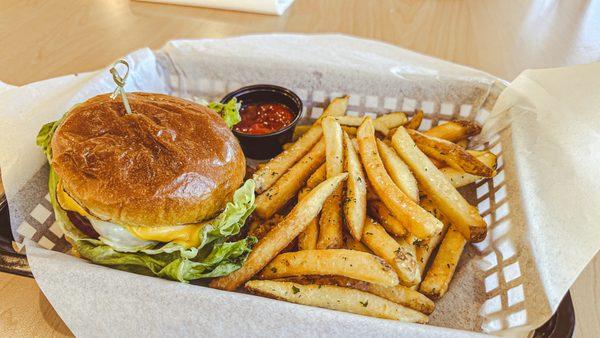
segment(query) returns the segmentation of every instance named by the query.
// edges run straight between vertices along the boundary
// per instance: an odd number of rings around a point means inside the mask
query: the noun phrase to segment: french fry
[[[465,149],[469,148],[468,147],[468,143],[469,143],[468,139],[464,139],[457,141],[456,144],[462,148]]]
[[[267,233],[281,221],[282,216],[276,214],[268,220],[264,221],[259,218],[254,218],[252,221],[251,226],[248,231],[248,236],[253,236],[259,239],[263,238]]]
[[[299,235],[298,240],[298,250],[312,250],[316,249],[316,246],[318,238],[318,216],[312,220],[304,231]]]
[[[316,245],[318,237],[318,216],[312,219],[304,231],[299,234],[298,239],[298,250],[311,250],[316,249]],[[298,200],[302,199],[312,190],[308,186],[302,189],[298,195]]]
[[[357,137],[359,145],[361,158],[370,183],[375,191],[382,201],[394,215],[397,219],[401,221],[406,229],[421,239],[426,239],[441,231],[443,226],[440,221],[427,212],[407,196],[402,191],[392,180],[385,170],[383,163],[378,152],[374,134],[374,130],[370,119],[365,119],[365,122],[359,127]]]
[[[363,243],[377,255],[383,258],[397,273],[401,283],[407,286],[411,286],[420,282],[420,273],[418,269],[414,247],[411,247],[404,242],[400,243],[388,234],[383,227],[368,217],[364,225]]]
[[[411,169],[418,181],[421,187],[450,221],[463,235],[467,239],[474,242],[482,241],[485,237],[487,232],[487,225],[475,207],[471,206],[452,185],[449,181],[433,164],[425,154],[417,148],[414,142],[407,131],[403,127],[399,127],[392,138],[392,145],[403,160]],[[441,232],[442,227],[438,228]]]
[[[421,206],[440,220],[444,224],[444,228],[442,232],[424,241],[417,240],[413,242],[416,251],[417,263],[421,272],[421,276],[424,277],[423,273],[432,253],[438,246],[442,240],[447,230],[449,223],[447,219],[435,206],[431,200],[426,196],[421,199]]]
[[[343,202],[343,210],[347,227],[351,235],[357,240],[361,238],[366,216],[367,202],[367,196],[365,177],[360,160],[350,139],[347,134],[344,134],[344,143],[346,151],[346,155],[344,163],[345,169],[349,175],[346,184],[346,196]]]
[[[327,117],[322,122],[325,145],[326,153],[326,172],[328,178],[343,172],[343,132],[340,126],[333,117]]]
[[[266,265],[282,250],[307,227],[311,220],[316,217],[325,201],[347,177],[347,174],[341,174],[323,182],[315,188],[303,199],[298,203],[284,219],[256,244],[241,268],[225,276],[217,278],[211,281],[210,287],[233,291],[248,280]]]
[[[297,141],[300,137],[308,131],[312,126],[313,125],[297,125],[294,130],[293,139],[292,137],[293,142]]]
[[[456,188],[462,187],[475,182],[481,179],[484,179],[485,177],[469,174],[461,170],[457,170],[451,167],[446,167],[439,169],[444,175],[451,183]],[[472,153],[470,151],[468,152],[477,157],[478,160],[495,171],[497,163],[496,157],[493,153],[489,152],[485,152],[479,153],[476,152]]]
[[[343,126],[356,127],[360,126],[360,125],[365,118],[370,118],[367,116],[362,116],[364,117],[358,116],[350,116],[347,115],[343,116],[339,116],[335,117],[335,119],[339,124]]]
[[[314,284],[304,285],[296,283],[261,280],[254,280],[246,283],[245,287],[250,292],[261,295],[290,302],[364,315],[373,317],[418,323],[425,323],[429,320],[426,315],[367,292],[354,289],[330,285],[316,285]]]
[[[343,276],[355,279],[388,286],[394,286],[399,283],[397,275],[389,264],[377,256],[367,253],[353,250],[341,249],[330,249],[326,250],[306,250],[294,252],[290,252],[279,255],[268,264],[262,271],[259,276],[260,279],[272,279],[295,276],[310,275],[332,275]]]
[[[342,126],[342,130],[348,134],[348,135],[352,136],[356,136],[357,130],[357,128],[355,127],[346,126]]]
[[[257,231],[257,229],[263,222],[263,220],[257,217],[255,217],[252,215],[247,219],[246,224],[247,232],[250,236],[253,232]]]
[[[404,236],[408,233],[401,222],[397,220],[383,202],[379,201],[370,201],[369,204],[369,212],[371,216],[375,219],[390,233],[396,236],[400,237]]]
[[[393,149],[378,138],[377,143],[378,150],[385,168],[391,178],[394,182],[409,198],[418,203],[419,199],[419,192],[416,179],[415,178],[408,167],[400,158]]]
[[[282,145],[282,149],[284,150],[288,150],[294,143],[290,142],[291,143],[286,143]]]
[[[442,168],[447,167],[447,164],[443,161],[436,158],[432,157],[428,155],[429,158],[432,162],[437,168]],[[462,172],[462,169],[461,170]]]
[[[482,150],[478,151],[474,150],[467,150],[467,152],[473,156],[474,156],[487,166],[495,170],[497,166],[497,157],[495,154],[488,150]]]
[[[407,118],[405,114],[401,112],[394,112],[378,116],[373,122],[374,129],[380,132],[384,135],[388,135],[390,130],[398,127],[407,123]]]
[[[319,221],[319,226],[317,246],[318,249],[325,249],[340,248],[344,246],[343,233],[343,223],[341,206],[343,191],[343,184],[341,184],[325,203]],[[322,121],[325,145],[326,149],[326,171],[328,179],[343,172],[343,133],[341,127],[333,117],[325,117]]]
[[[439,125],[428,130],[422,133],[429,136],[447,140],[451,142],[457,142],[478,134],[481,132],[481,127],[474,122],[465,120],[453,120]]]
[[[345,236],[346,240],[346,247],[347,249],[359,251],[368,253],[373,254],[373,252],[361,242],[355,239],[350,235],[348,234]]]
[[[345,277],[335,276],[299,276],[286,278],[276,281],[283,281],[296,283],[305,285],[309,284],[324,285],[334,285],[356,289],[363,291],[368,292],[396,303],[428,315],[432,313],[435,307],[434,302],[422,294],[405,286],[399,285],[392,287],[387,287]]]
[[[369,183],[368,178],[369,177],[365,177],[366,181],[367,197],[367,201],[379,201],[380,199],[379,197],[374,190],[371,184]]]
[[[458,170],[462,170],[468,173],[475,175],[487,177],[491,177],[495,174],[494,170],[488,167],[464,149],[454,143],[446,140],[425,135],[425,134],[412,130],[406,130],[415,143],[423,153],[438,160],[446,163],[450,166]]]
[[[466,243],[466,241],[462,234],[450,227],[446,234],[434,259],[423,281],[420,286],[420,291],[432,299],[440,299],[446,292],[454,274],[457,265]]]
[[[404,126],[406,129],[410,129],[417,130],[420,126],[422,122],[424,115],[423,111],[421,110],[415,110],[414,114],[411,118]]]
[[[255,211],[257,215],[264,219],[268,219],[283,207],[290,200],[295,196],[311,173],[319,167],[325,161],[325,144],[322,142],[318,142],[299,162],[292,167],[272,186],[266,191],[256,197],[256,207]]]
[[[329,249],[342,248],[344,243],[343,240],[343,222],[341,210],[342,195],[340,190],[333,193],[331,198],[326,201],[319,219],[319,227],[317,245],[317,249]]]
[[[313,172],[306,182],[306,186],[311,189],[313,188],[324,181],[327,177],[326,172],[326,165],[322,164],[317,170]]]
[[[336,121],[341,125],[348,128],[355,128],[361,125],[362,121],[365,119],[370,119],[370,117],[366,116],[361,117],[357,116],[340,116],[336,117]],[[389,130],[381,120],[379,124],[374,125],[374,129],[386,136],[389,132]]]
[[[349,99],[349,95],[344,95],[346,96],[338,97],[334,98],[326,108],[323,113],[318,119],[316,123],[320,122],[324,118],[328,116],[338,117],[339,116],[344,116],[346,112]]]
[[[311,150],[320,139],[323,133],[320,124],[315,124],[296,142],[287,150],[284,151],[267,163],[253,174],[253,179],[255,182],[256,186],[255,190],[257,194],[261,194],[271,187],[290,168]]]

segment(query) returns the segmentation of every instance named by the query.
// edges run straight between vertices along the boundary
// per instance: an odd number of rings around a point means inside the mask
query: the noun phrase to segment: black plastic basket
[[[31,277],[33,277],[25,256],[17,253],[13,250],[12,245],[13,237],[12,237],[8,207],[6,201],[0,201],[0,271]],[[546,337],[559,338],[568,337],[572,337],[575,325],[575,315],[570,293],[567,293],[552,318],[533,333],[533,337],[537,338]]]

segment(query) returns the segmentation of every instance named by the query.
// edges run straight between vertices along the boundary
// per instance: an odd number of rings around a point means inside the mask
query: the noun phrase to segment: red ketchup
[[[242,121],[235,125],[234,130],[240,133],[258,135],[267,134],[275,132],[282,129],[291,124],[295,116],[287,106],[277,103],[257,103],[243,106],[240,111],[241,120]]]

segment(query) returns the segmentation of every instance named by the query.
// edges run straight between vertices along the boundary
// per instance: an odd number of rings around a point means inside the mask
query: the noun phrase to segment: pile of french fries
[[[433,301],[442,297],[448,289],[456,267],[467,242],[478,242],[486,237],[487,225],[475,207],[469,204],[456,189],[496,174],[496,156],[488,151],[467,150],[468,138],[480,132],[480,126],[468,121],[451,121],[422,132],[417,131],[423,118],[423,111],[416,111],[410,121],[404,113],[394,112],[374,118],[345,115],[349,97],[334,98],[320,118],[311,125],[297,127],[293,142],[285,146],[285,151],[257,169],[253,177],[256,183],[256,210],[250,222],[248,234],[260,239],[243,266],[229,275],[212,280],[209,286],[226,290],[235,290],[243,286],[252,293],[291,302],[382,318],[420,323],[426,323],[435,306]]]

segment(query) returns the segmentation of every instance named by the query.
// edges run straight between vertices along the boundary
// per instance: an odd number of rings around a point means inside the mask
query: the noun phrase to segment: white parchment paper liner
[[[35,144],[35,136],[42,123],[59,118],[73,104],[114,88],[106,70],[54,79],[0,92],[0,164],[11,208],[11,220],[17,240],[28,239],[28,258],[39,285],[67,325],[78,335],[191,335],[218,334],[226,336],[345,336],[351,333],[372,336],[406,335],[411,336],[454,336],[468,333],[438,327],[442,326],[464,330],[523,335],[548,320],[565,293],[600,245],[600,228],[593,226],[600,215],[597,172],[600,146],[598,93],[600,74],[597,64],[569,69],[525,72],[499,99],[490,119],[490,111],[505,83],[487,74],[376,42],[338,36],[271,35],[196,41],[172,41],[156,53],[144,48],[127,56],[133,68],[126,89],[168,93],[189,98],[214,98],[245,84],[270,83],[286,86],[299,93],[307,107],[304,122],[319,115],[331,97],[344,93],[351,94],[349,114],[382,113],[391,110],[423,109],[427,116],[424,128],[458,117],[486,121],[483,142],[499,155],[500,169],[497,178],[481,182],[464,192],[477,205],[491,227],[487,240],[467,249],[448,293],[438,304],[429,326],[405,324],[314,308],[140,276],[97,266],[49,249],[65,249],[47,206],[45,180],[45,159]]]

